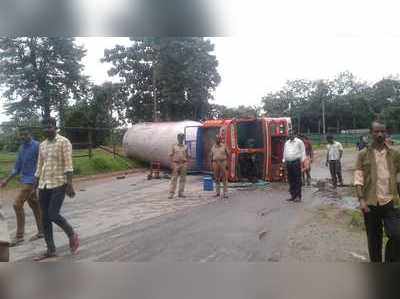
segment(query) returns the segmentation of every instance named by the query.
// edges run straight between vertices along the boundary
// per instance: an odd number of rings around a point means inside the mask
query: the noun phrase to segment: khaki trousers
[[[220,186],[221,180],[223,183],[223,193],[226,194],[227,192],[228,172],[227,165],[227,161],[225,160],[220,161],[216,160],[212,162],[213,166],[213,169],[214,177],[216,184],[216,191],[219,196],[220,192]]]
[[[175,194],[176,191],[178,178],[179,178],[179,194],[182,195],[185,189],[187,170],[187,163],[181,163],[173,162],[172,165],[172,175],[170,187],[170,193],[171,195]]]
[[[29,205],[33,212],[35,219],[37,228],[39,233],[43,234],[43,227],[42,220],[41,211],[38,199],[36,193],[34,190],[33,185],[28,184],[24,184],[19,194],[15,200],[13,205],[16,216],[17,226],[16,238],[23,238],[25,230],[25,218],[24,205],[27,200]]]

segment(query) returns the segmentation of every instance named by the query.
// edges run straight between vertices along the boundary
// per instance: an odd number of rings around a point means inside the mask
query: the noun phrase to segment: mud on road
[[[315,161],[313,165],[313,171],[314,183],[312,189],[312,198],[311,205],[305,207],[302,213],[297,226],[289,235],[284,258],[289,261],[318,262],[346,262],[351,261],[360,262],[364,262],[368,261],[367,241],[362,216],[358,209],[358,202],[354,195],[354,189],[352,185],[353,174],[357,153],[354,149],[346,149],[342,161],[342,167],[345,187],[333,189],[329,181],[329,169],[324,165],[325,159],[325,152],[321,151],[317,152]]]

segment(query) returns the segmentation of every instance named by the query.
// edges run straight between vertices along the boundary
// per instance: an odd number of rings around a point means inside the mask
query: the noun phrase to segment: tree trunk
[[[318,123],[318,134],[321,134],[321,121],[319,118]]]
[[[193,110],[193,120],[196,120],[197,122],[198,116],[198,107],[195,103],[194,105]]]
[[[298,127],[297,131],[299,131],[296,133],[300,134],[301,132],[301,114],[299,114],[298,117]]]
[[[43,108],[43,118],[45,119],[49,119],[51,116],[51,110],[49,100],[45,99],[43,105],[42,110]]]
[[[65,109],[63,101],[61,101],[59,109],[59,124],[60,132],[63,136],[64,135],[66,134],[65,127]]]
[[[326,133],[326,122],[325,107],[325,101],[326,100],[322,99],[322,120],[323,134],[325,137]]]
[[[338,118],[337,121],[337,125],[336,123],[337,127],[337,134],[341,133],[340,132],[340,122]]]

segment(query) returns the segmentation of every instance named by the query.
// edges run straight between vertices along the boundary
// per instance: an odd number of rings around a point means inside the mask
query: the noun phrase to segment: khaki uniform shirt
[[[181,145],[177,144],[173,146],[172,149],[170,156],[172,157],[172,162],[179,163],[186,163],[187,161],[187,146],[185,145]]]
[[[213,161],[223,161],[228,159],[227,152],[226,148],[224,144],[220,144],[219,146],[215,144],[212,148],[211,150],[212,156]]]
[[[35,175],[39,180],[39,189],[53,189],[64,185],[67,183],[66,172],[73,172],[72,151],[72,145],[68,139],[60,135],[56,135],[56,137],[51,141],[47,139],[40,145],[38,161],[38,166]]]

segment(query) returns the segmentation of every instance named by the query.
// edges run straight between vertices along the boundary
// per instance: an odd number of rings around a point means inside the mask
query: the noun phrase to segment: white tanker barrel
[[[123,138],[123,148],[126,156],[130,158],[136,159],[148,162],[155,161],[160,161],[162,166],[169,168],[170,166],[170,159],[169,155],[173,145],[177,143],[177,135],[180,133],[186,133],[186,143],[189,149],[189,154],[191,158],[189,162],[189,169],[195,169],[196,151],[197,128],[202,125],[200,122],[190,121],[182,121],[180,122],[168,122],[142,123],[134,125],[128,129]]]

